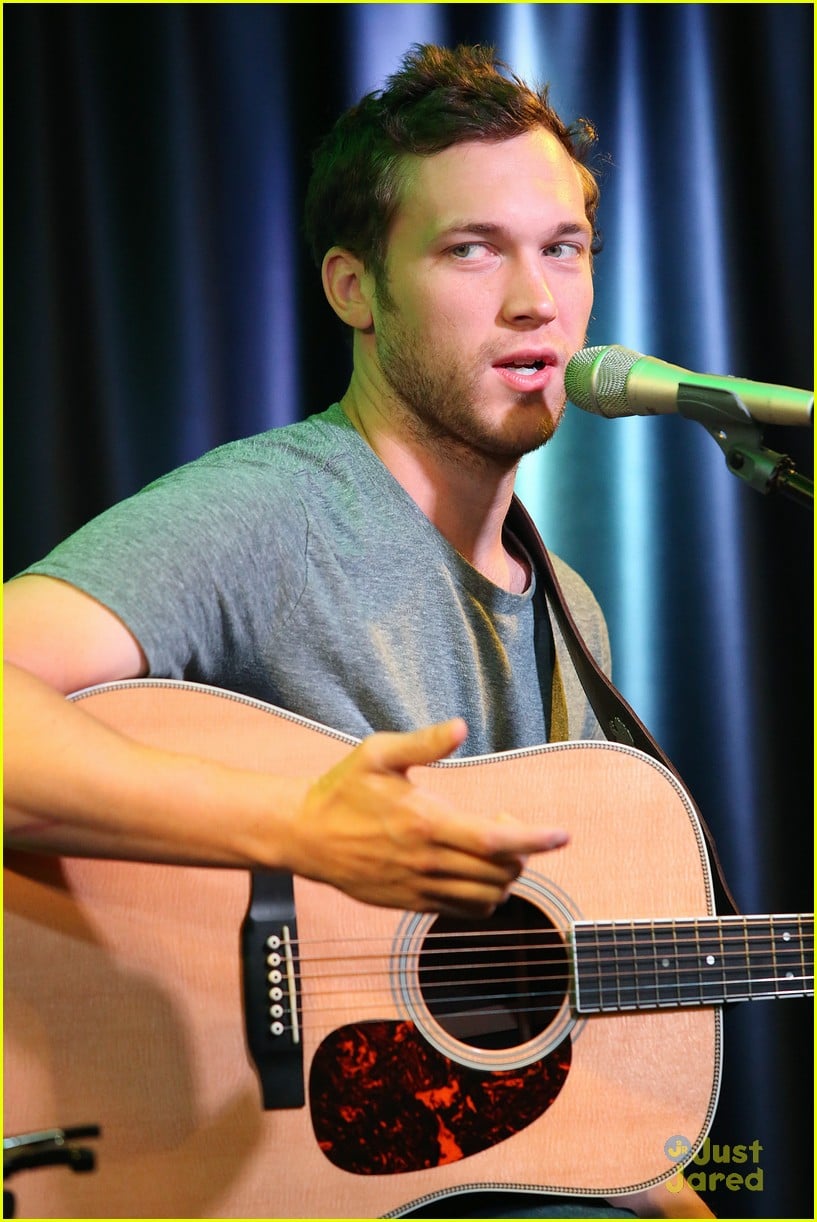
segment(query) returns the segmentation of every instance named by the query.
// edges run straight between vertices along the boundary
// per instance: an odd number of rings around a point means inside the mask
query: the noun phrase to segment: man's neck
[[[530,573],[526,559],[508,546],[504,525],[513,494],[516,464],[499,463],[486,456],[463,450],[455,442],[444,439],[423,439],[412,431],[395,425],[393,418],[387,414],[360,410],[360,403],[350,389],[341,401],[342,408],[356,429],[430,521],[459,553],[476,569],[500,587],[514,593],[522,593],[529,585]]]

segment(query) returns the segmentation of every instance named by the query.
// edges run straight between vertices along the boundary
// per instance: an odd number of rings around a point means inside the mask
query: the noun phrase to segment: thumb
[[[460,717],[407,732],[380,732],[373,735],[362,744],[369,765],[377,771],[402,773],[411,767],[429,764],[447,757],[465,741],[468,731],[466,723]]]

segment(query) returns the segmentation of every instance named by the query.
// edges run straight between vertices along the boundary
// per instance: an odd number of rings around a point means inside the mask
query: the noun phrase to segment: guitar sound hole
[[[564,943],[548,916],[527,900],[512,895],[489,919],[469,920],[438,917],[428,930],[419,953],[419,983],[426,1005],[441,1027],[458,1040],[480,1049],[509,1049],[524,1043],[544,1032],[560,1009],[568,991],[568,964]]]

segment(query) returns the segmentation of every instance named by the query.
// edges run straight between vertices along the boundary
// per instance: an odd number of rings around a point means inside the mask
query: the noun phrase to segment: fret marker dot
[[[670,960],[667,958],[662,958],[661,963],[662,967],[666,968],[670,966]]]
[[[790,941],[791,939],[791,934],[788,932],[784,932],[782,936],[784,941]]]
[[[705,960],[708,965],[712,966],[715,962],[715,956],[711,955],[707,955]]]

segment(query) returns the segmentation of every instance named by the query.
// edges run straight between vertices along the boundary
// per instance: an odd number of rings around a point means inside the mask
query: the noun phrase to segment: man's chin
[[[542,448],[553,436],[556,430],[556,425],[548,419],[536,430],[522,430],[499,432],[476,441],[475,448],[488,458],[501,465],[509,467],[516,465],[525,456]]]
[[[504,428],[497,429],[497,447],[508,455],[516,454],[517,460],[543,447],[554,435],[563,417],[565,408],[564,402],[554,413],[547,405],[543,405],[539,396],[536,403],[526,402],[519,403],[523,410],[514,414]]]

